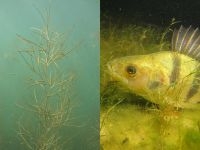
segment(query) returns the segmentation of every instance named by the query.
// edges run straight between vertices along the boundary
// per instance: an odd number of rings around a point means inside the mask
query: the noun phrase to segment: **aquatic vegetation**
[[[96,122],[91,124],[92,125],[87,124],[87,125],[90,130],[91,131],[87,134],[89,135],[87,139],[86,140],[84,149],[91,150],[99,149],[99,143],[100,139],[99,132],[99,117],[98,120],[94,121]]]
[[[36,36],[36,40],[32,40],[19,35],[18,36],[26,45],[19,52],[25,63],[30,71],[31,75],[28,80],[28,84],[30,88],[33,92],[28,101],[27,99],[28,104],[20,104],[19,106],[25,110],[29,114],[25,117],[29,117],[32,119],[24,118],[20,119],[18,123],[18,128],[17,133],[26,149],[43,150],[59,150],[63,149],[70,137],[66,140],[66,136],[62,137],[62,133],[66,127],[70,124],[70,115],[72,110],[70,89],[71,87],[71,82],[74,77],[67,72],[63,71],[59,65],[64,58],[68,55],[70,51],[66,47],[64,38],[65,38],[64,34],[59,33],[54,31],[50,28],[49,23],[50,15],[48,10],[47,15],[43,17],[44,26],[41,28],[33,28],[33,32]]]
[[[180,88],[175,88],[177,83],[172,86],[164,93],[157,94],[149,93],[153,103],[150,103],[149,101],[134,94],[117,82],[109,82],[113,79],[108,75],[106,67],[107,62],[116,58],[130,55],[147,54],[164,50],[170,50],[169,44],[170,45],[167,33],[171,33],[171,27],[164,29],[159,29],[158,27],[150,26],[136,26],[134,25],[130,26],[119,27],[114,26],[106,29],[102,29],[101,38],[101,125],[101,133],[100,131],[101,145],[102,149],[164,149],[198,149],[199,145],[199,119],[199,109],[184,109],[175,107],[163,99],[166,99],[166,95],[173,95],[177,102],[178,103],[180,99],[181,85],[183,88],[183,85],[179,84]]]

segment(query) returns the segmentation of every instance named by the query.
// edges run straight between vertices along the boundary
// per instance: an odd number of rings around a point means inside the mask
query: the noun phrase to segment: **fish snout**
[[[121,72],[124,67],[123,63],[119,62],[115,60],[107,63],[107,67],[110,72],[116,73],[119,72],[117,73]]]
[[[113,68],[111,63],[110,62],[106,64],[108,65],[106,65],[109,72],[113,72]]]

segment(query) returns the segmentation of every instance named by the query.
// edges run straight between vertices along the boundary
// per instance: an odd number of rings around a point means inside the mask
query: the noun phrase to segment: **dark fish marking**
[[[198,91],[199,85],[195,84],[193,85],[192,85],[187,94],[187,98],[186,96],[187,99],[185,100],[188,100],[195,95]]]
[[[186,99],[187,101],[191,98],[197,93],[200,86],[200,72],[198,71],[197,71],[192,82],[192,85],[189,90],[187,94]],[[197,66],[197,70],[199,70],[200,69],[200,65],[198,68]]]
[[[129,139],[126,137],[122,142],[122,144],[127,144],[125,143],[129,142]]]
[[[176,82],[180,75],[180,71],[181,61],[180,56],[179,58],[178,54],[174,54],[172,57],[173,64],[172,65],[172,70],[170,76],[169,75],[170,80],[170,84],[174,84]]]
[[[154,89],[160,86],[160,82],[158,81],[154,81],[150,82],[150,83],[148,87],[150,88],[148,89]]]

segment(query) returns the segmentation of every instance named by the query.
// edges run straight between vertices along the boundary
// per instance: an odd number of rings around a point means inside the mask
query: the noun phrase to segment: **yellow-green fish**
[[[154,103],[159,104],[168,104],[177,107],[186,107],[192,104],[200,103],[200,62],[199,64],[200,56],[200,32],[198,28],[194,29],[191,26],[187,28],[181,26],[178,30],[174,30],[172,38],[171,51],[162,51],[146,55],[140,55],[128,56],[120,58],[115,59],[107,63],[109,73],[114,80],[118,81],[128,89],[132,92],[143,97],[148,100]]]

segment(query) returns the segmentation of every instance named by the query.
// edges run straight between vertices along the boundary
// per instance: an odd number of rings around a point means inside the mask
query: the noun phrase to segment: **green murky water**
[[[70,91],[70,107],[72,107],[70,115],[70,122],[60,128],[54,128],[53,132],[57,132],[56,137],[60,137],[60,141],[63,145],[62,149],[80,149],[81,146],[84,149],[93,149],[98,147],[99,137],[98,129],[99,121],[99,37],[99,1],[87,0],[59,0],[50,2],[47,0],[43,1],[23,0],[14,1],[8,0],[1,0],[0,11],[0,22],[1,26],[0,31],[0,47],[1,52],[0,59],[0,66],[1,70],[0,77],[0,134],[0,150],[23,149],[42,149],[38,145],[48,140],[57,141],[46,138],[44,134],[49,134],[48,130],[43,132],[38,116],[42,117],[33,111],[25,110],[35,103],[34,94],[34,89],[36,89],[36,94],[38,97],[42,95],[43,87],[37,86],[30,86],[28,79],[32,78],[36,79],[36,75],[30,69],[26,64],[24,60],[18,51],[25,47],[26,43],[19,39],[16,34],[20,35],[35,42],[41,42],[41,37],[36,36],[32,31],[32,27],[43,29],[44,25],[39,9],[43,14],[44,10],[50,8],[50,26],[53,31],[66,34],[64,39],[67,50],[72,49],[71,53],[57,62],[59,66],[59,70],[65,75],[72,73],[75,77],[71,85]],[[26,133],[29,144],[19,136],[19,123],[27,129],[22,133]],[[43,146],[44,149],[52,149],[53,147]],[[54,107],[58,102],[54,102],[50,107]],[[29,48],[35,47],[30,44]],[[37,126],[40,126],[39,131]],[[32,143],[29,141],[36,141]],[[22,105],[25,109],[21,107]]]

